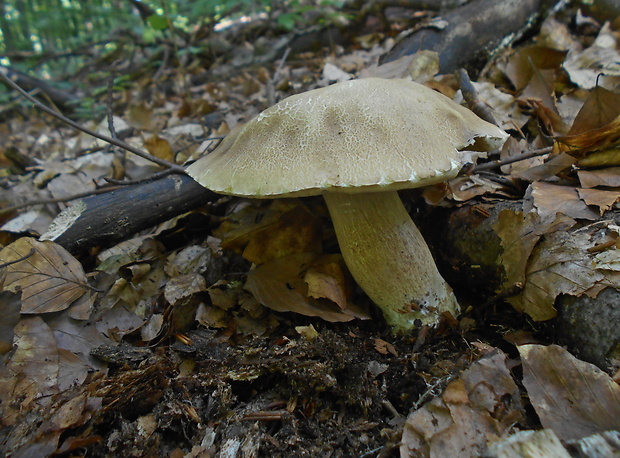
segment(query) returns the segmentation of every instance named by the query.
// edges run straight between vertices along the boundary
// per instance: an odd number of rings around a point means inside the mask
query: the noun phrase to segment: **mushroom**
[[[387,322],[399,331],[406,331],[421,325],[435,325],[445,311],[458,316],[459,306],[453,292],[438,271],[428,246],[400,200],[397,190],[426,186],[454,178],[473,151],[486,151],[502,146],[508,135],[497,127],[482,120],[470,111],[430,88],[407,80],[368,78],[343,82],[289,97],[262,112],[246,124],[232,131],[215,150],[188,167],[187,173],[200,184],[218,193],[255,198],[269,198],[323,195],[330,213],[343,257],[356,282],[382,311]]]

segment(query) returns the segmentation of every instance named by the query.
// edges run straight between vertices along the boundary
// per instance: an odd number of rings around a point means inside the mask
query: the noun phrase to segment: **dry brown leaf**
[[[583,188],[591,188],[599,186],[606,187],[620,187],[620,167],[613,167],[597,170],[593,170],[589,171],[583,170],[578,171],[578,176]]]
[[[566,146],[566,150],[572,155],[580,159],[580,166],[587,167],[596,167],[618,165],[620,161],[616,156],[618,156],[617,150],[620,132],[620,95],[597,85],[591,91],[575,119],[571,128],[567,135],[557,139]]]
[[[96,329],[100,332],[104,334],[113,341],[119,341],[126,335],[136,331],[144,324],[144,320],[129,310],[120,302],[104,312],[96,324]]]
[[[150,154],[156,157],[172,162],[174,159],[174,157],[170,143],[165,139],[156,135],[154,135],[144,140],[144,146]]]
[[[164,288],[164,296],[169,304],[173,305],[180,300],[188,297],[195,293],[206,291],[207,285],[204,277],[196,274],[189,274],[187,275],[183,275],[171,278],[166,284]]]
[[[620,198],[620,189],[616,190],[581,189],[577,189],[579,196],[587,205],[591,205],[599,207],[599,214],[602,216],[606,211],[610,210],[613,206]]]
[[[12,422],[19,411],[31,409],[31,403],[38,400],[42,405],[51,402],[51,395],[58,393],[59,355],[54,336],[52,331],[39,316],[22,318],[15,328],[15,353],[6,367],[15,381],[11,392],[0,391],[1,404],[8,410],[3,411],[4,422]],[[15,407],[17,411],[12,411]]]
[[[588,132],[592,130],[600,128],[608,124],[620,115],[620,94],[615,93],[597,85],[589,94],[582,107],[578,113],[567,135],[571,136]]]
[[[556,434],[551,430],[546,429],[542,430],[530,430],[520,431],[490,444],[485,455],[486,457],[503,458],[532,458],[536,457],[571,458],[571,456],[563,446]]]
[[[13,293],[8,291],[2,291],[0,294],[0,318],[0,354],[5,354],[12,350],[13,346],[14,327],[19,322],[20,318],[21,301],[20,294]]]
[[[409,415],[404,427],[400,450],[400,457],[469,457],[480,456],[486,448],[489,436],[500,436],[509,425],[504,420],[510,417],[520,416],[521,408],[519,398],[519,391],[506,365],[506,356],[499,351],[476,362],[459,378],[448,385],[441,397],[436,398]]]
[[[91,365],[85,363],[83,359],[71,351],[59,347],[58,351],[59,357],[58,386],[60,391],[65,391],[75,386],[82,385],[93,368]]]
[[[198,308],[196,314],[196,319],[202,326],[219,329],[227,328],[232,318],[232,316],[226,313],[226,311],[215,306],[206,305],[201,303]]]
[[[577,219],[596,220],[600,217],[599,213],[588,207],[588,204],[582,200],[580,194],[576,188],[569,186],[562,186],[544,182],[534,182],[530,186],[526,194],[531,196],[533,200],[533,205],[542,219],[552,217],[557,213],[561,213],[571,218]]]
[[[518,348],[522,358],[524,375],[523,382],[527,390],[531,402],[539,416],[543,426],[553,430],[562,441],[577,440],[596,433],[620,429],[620,387],[604,372],[593,365],[579,360],[560,346],[524,345]]]
[[[395,347],[390,343],[382,339],[376,337],[375,342],[375,350],[379,353],[385,355],[389,353],[397,357],[398,353]]]
[[[101,362],[89,354],[92,349],[102,345],[110,344],[110,342],[97,328],[90,323],[73,319],[67,313],[62,313],[47,317],[46,323],[52,329],[58,348],[66,350],[78,356],[83,363],[87,364],[92,368],[96,368],[101,366]]]
[[[523,311],[535,320],[540,321],[552,318],[557,314],[554,305],[557,296],[564,294],[579,296],[585,294],[594,298],[606,286],[617,287],[619,281],[618,272],[606,269],[604,264],[598,265],[594,254],[587,252],[593,244],[589,233],[585,231],[566,231],[576,223],[570,218],[558,213],[543,220],[532,212],[525,216],[506,210],[500,214],[495,228],[502,241],[504,249],[501,260],[506,272],[506,289],[518,283],[522,286],[521,292],[506,299],[518,310]]]
[[[118,279],[103,298],[101,302],[104,307],[109,308],[119,303],[124,305],[128,309],[134,312],[141,317],[145,316],[145,310],[151,308],[146,305],[151,303],[154,297],[158,296],[165,285],[168,279],[162,267],[162,262],[156,261],[152,263],[146,262],[134,264],[128,267],[123,268],[126,272],[125,276]]]
[[[356,318],[370,318],[367,314],[349,302],[346,309],[342,309],[329,300],[319,300],[308,296],[308,285],[304,280],[305,272],[320,260],[320,256],[313,253],[302,253],[279,258],[258,267],[249,273],[245,287],[262,304],[267,307],[280,312],[293,312],[308,316],[318,316],[330,322],[336,322],[349,321]]]
[[[240,293],[240,289],[238,287],[238,283],[231,283],[221,280],[208,288],[207,291],[213,305],[225,311],[230,309],[237,305]]]
[[[521,179],[532,182],[542,180],[553,176],[565,170],[573,165],[578,160],[566,153],[560,153],[542,164],[534,166],[528,169],[519,171],[515,171],[512,175]]]
[[[242,251],[243,257],[256,264],[262,264],[274,259],[295,253],[320,252],[321,248],[321,235],[320,231],[322,220],[314,214],[298,200],[289,199],[285,201],[276,198],[267,208],[262,202],[247,206],[238,212],[229,216],[225,222],[215,232],[222,240],[221,248]]]
[[[193,274],[197,275],[206,271],[213,258],[213,250],[209,247],[205,247],[197,245],[192,245],[184,248],[178,252],[171,255],[167,258],[167,262],[163,270],[171,277],[189,274]]]
[[[578,296],[583,294],[595,285],[605,280],[605,275],[597,269],[591,255],[587,252],[587,248],[592,245],[589,234],[583,233],[558,231],[546,235],[533,251],[527,265],[526,278],[523,289],[520,293],[507,299],[509,303],[519,310],[524,310],[534,321],[542,321],[556,317],[556,311],[554,307],[555,299],[561,294],[567,294]]]
[[[155,124],[153,117],[153,110],[144,102],[140,102],[128,108],[126,115],[127,123],[138,130],[154,130]]]
[[[600,151],[595,151],[589,154],[585,157],[577,161],[576,166],[583,168],[590,168],[613,167],[620,166],[620,146],[616,146]]]
[[[526,279],[526,267],[532,252],[543,234],[557,230],[565,230],[575,224],[574,220],[561,215],[544,219],[532,212],[525,215],[523,213],[504,210],[498,215],[498,220],[494,228],[500,238],[503,249],[501,259],[506,275],[505,287],[509,288],[517,284],[523,284]]]
[[[550,69],[559,68],[566,56],[565,52],[537,45],[533,45],[522,49],[510,58],[506,66],[505,73],[514,85],[516,90],[519,91],[529,83],[533,76],[536,68],[541,69]]]
[[[304,280],[308,286],[308,296],[317,299],[325,298],[335,303],[342,309],[347,309],[347,298],[350,294],[350,289],[347,284],[347,276],[344,265],[340,256],[323,256],[319,259],[324,262],[315,262],[306,272],[304,276]]]
[[[63,310],[79,300],[86,301],[89,308],[94,299],[91,295],[93,290],[88,284],[82,265],[68,252],[61,246],[49,241],[40,242],[33,238],[23,237],[4,248],[0,252],[0,263],[4,263],[24,259],[6,267],[6,278],[4,284],[5,291],[22,291],[22,313],[31,314],[55,312]]]
[[[566,150],[571,156],[582,159],[592,152],[604,151],[617,147],[620,140],[620,116],[618,116],[604,126],[574,135],[559,137],[555,138],[564,145]],[[591,163],[587,166],[592,167],[599,165],[595,163]]]
[[[620,54],[616,49],[597,46],[592,46],[582,51],[569,53],[563,65],[572,82],[578,86],[587,89],[593,89],[597,84],[610,85],[618,84],[620,73],[617,64],[620,60]]]

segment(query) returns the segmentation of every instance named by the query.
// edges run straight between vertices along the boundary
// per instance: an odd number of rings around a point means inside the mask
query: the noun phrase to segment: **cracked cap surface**
[[[435,91],[420,84],[400,79],[367,78],[349,81],[291,96],[262,112],[248,123],[233,130],[215,150],[188,167],[187,173],[200,184],[218,193],[259,198],[287,197],[316,195],[326,191],[356,192],[387,191],[419,187],[447,180],[455,176],[464,163],[464,150],[487,151],[501,146],[508,136],[503,130],[478,118],[475,114]]]

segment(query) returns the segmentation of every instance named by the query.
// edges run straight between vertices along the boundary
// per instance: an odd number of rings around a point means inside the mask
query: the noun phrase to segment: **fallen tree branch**
[[[82,251],[94,246],[108,246],[128,238],[136,233],[196,208],[218,196],[211,191],[201,186],[188,176],[176,174],[167,177],[136,185],[125,186],[101,195],[91,196],[80,201],[68,210],[63,219],[62,213],[55,221],[57,228],[49,238],[74,253]]]
[[[549,8],[549,0],[475,0],[459,8],[452,10],[415,30],[392,48],[380,61],[381,65],[422,50],[436,51],[440,57],[440,73],[449,74],[462,67],[468,70],[473,75],[477,75],[484,64],[497,49],[510,44],[533,26],[536,22]]]

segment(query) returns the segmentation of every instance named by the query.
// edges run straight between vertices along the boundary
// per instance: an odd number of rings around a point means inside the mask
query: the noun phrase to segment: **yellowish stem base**
[[[426,242],[408,214],[396,191],[357,194],[349,193],[325,193],[324,197],[330,212],[343,257],[356,282],[382,311],[387,322],[399,331],[406,331],[422,325],[436,325],[443,313],[448,312],[456,317],[459,312],[459,306],[451,289],[439,273]]]

